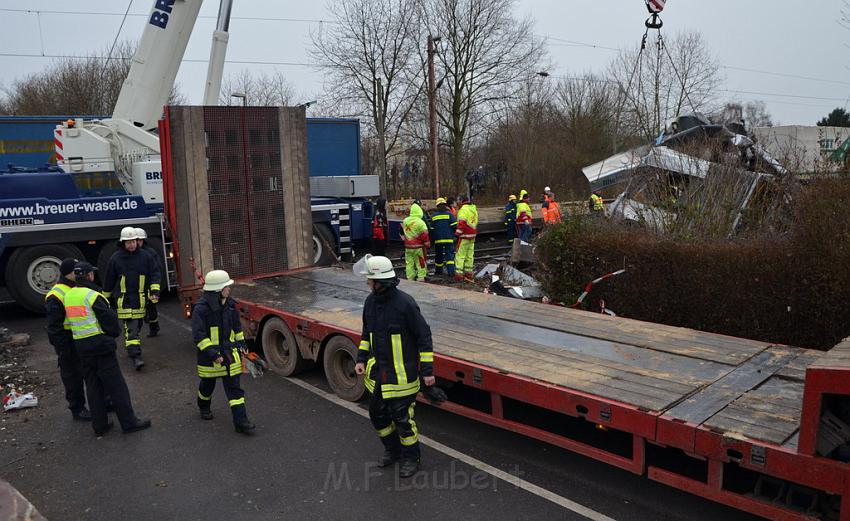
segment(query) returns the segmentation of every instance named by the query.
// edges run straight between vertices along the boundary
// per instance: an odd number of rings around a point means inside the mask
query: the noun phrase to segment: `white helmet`
[[[147,234],[145,230],[141,228],[135,228],[135,231],[138,239],[147,239]]]
[[[397,277],[391,261],[387,257],[381,256],[374,256],[368,254],[355,264],[353,269],[356,274],[364,276],[368,279],[376,279],[380,280],[387,279],[392,279]]]
[[[212,270],[205,275],[205,283],[203,287],[203,291],[220,291],[224,288],[233,284],[234,282],[226,271],[222,270]]]
[[[119,241],[123,241],[134,240],[139,238],[137,232],[135,228],[130,226],[128,226],[121,229]]]
[[[551,188],[548,186],[547,185],[544,189],[545,194],[546,193],[551,192]]]

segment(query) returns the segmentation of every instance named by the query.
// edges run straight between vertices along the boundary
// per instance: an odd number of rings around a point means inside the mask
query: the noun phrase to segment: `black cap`
[[[66,258],[61,262],[60,267],[60,275],[65,277],[73,272],[76,264],[77,264],[77,260],[72,258]]]
[[[74,268],[74,273],[79,276],[83,276],[98,270],[93,265],[85,261],[81,261],[76,264]]]

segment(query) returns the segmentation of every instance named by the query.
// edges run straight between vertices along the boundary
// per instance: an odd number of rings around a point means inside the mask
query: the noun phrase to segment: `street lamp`
[[[436,52],[434,44],[440,41],[442,37],[429,35],[427,42],[428,77],[429,117],[429,124],[431,147],[431,161],[434,174],[435,193],[435,197],[440,197],[439,170],[439,157],[437,136],[436,115],[436,84],[435,75],[434,56]]]
[[[243,108],[247,106],[247,97],[245,93],[239,92],[233,92],[229,95],[234,98],[241,98],[242,102]]]
[[[317,100],[312,100],[296,105],[299,107],[309,108],[310,106],[316,104],[317,102]]]

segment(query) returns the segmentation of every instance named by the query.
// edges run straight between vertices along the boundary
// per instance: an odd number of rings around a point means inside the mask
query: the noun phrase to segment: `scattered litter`
[[[12,410],[34,407],[38,406],[38,399],[31,392],[23,394],[17,392],[14,387],[10,387],[8,394],[3,397],[2,401],[4,410],[8,412]]]

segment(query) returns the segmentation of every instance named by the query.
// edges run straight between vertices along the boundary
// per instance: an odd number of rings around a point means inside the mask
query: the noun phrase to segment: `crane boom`
[[[162,113],[162,108],[166,103],[170,94],[203,0],[156,0],[154,4],[132,62],[128,76],[124,82],[111,119],[126,120],[138,127],[148,130],[156,129]]]
[[[207,78],[203,100],[203,105],[217,105],[220,91],[226,52],[229,36],[228,32],[232,6],[232,0],[221,0],[218,14],[216,30],[214,30],[207,75]]]

